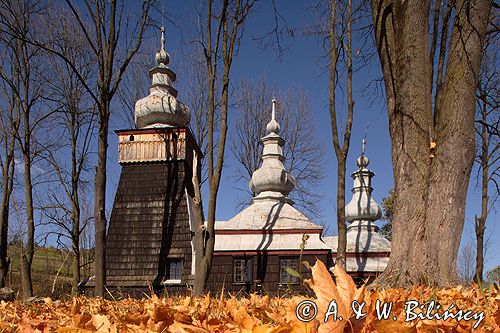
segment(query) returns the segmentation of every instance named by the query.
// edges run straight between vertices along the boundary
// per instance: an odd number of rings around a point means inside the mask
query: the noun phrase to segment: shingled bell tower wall
[[[200,158],[201,154],[198,146],[188,127],[190,118],[188,108],[177,99],[177,90],[172,86],[177,76],[168,66],[170,57],[164,48],[164,28],[162,28],[161,50],[156,54],[157,66],[148,71],[153,82],[149,89],[149,95],[137,101],[135,107],[135,118],[137,129],[117,131],[118,137],[118,158],[122,169],[108,229],[106,257],[106,288],[114,290],[118,288],[124,291],[147,291],[152,288],[157,292],[166,290],[170,293],[182,292],[193,283],[194,267],[193,229],[191,207],[193,195],[192,172],[193,158]]]
[[[192,285],[193,261],[192,232],[190,206],[194,195],[192,180],[192,164],[194,152],[198,147],[189,129],[185,127],[172,127],[117,131],[119,140],[118,153],[122,169],[108,229],[106,259],[106,287],[111,288],[119,288],[125,290],[147,290],[152,287],[156,292],[167,288],[169,292],[184,291],[187,285]],[[180,281],[171,279],[169,275],[172,264],[180,260],[182,268],[182,277]]]

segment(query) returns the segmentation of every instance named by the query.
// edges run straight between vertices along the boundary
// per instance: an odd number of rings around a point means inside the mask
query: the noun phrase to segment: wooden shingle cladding
[[[208,280],[207,290],[215,294],[219,293],[223,290],[234,294],[243,292],[248,293],[260,291],[274,295],[285,293],[290,288],[299,292],[304,290],[304,286],[297,284],[288,285],[280,282],[280,259],[296,258],[298,262],[300,255],[300,251],[262,252],[254,252],[250,251],[243,253],[226,253],[218,252],[214,253],[212,264]],[[251,260],[251,283],[240,283],[234,281],[234,261],[243,258]],[[321,251],[313,254],[304,252],[302,256],[302,261],[307,261],[313,266],[317,258],[322,261],[329,267],[332,265],[331,260],[331,256],[328,251]],[[310,272],[302,265],[302,276],[305,278],[310,278]],[[262,285],[259,288],[258,284]]]
[[[187,195],[193,197],[192,172],[192,150],[198,148],[187,128],[165,128],[122,131],[118,131],[120,144],[126,142],[131,144],[121,148],[120,162],[122,169],[108,229],[106,257],[106,286],[111,289],[118,288],[125,290],[141,289],[146,291],[150,287],[157,291],[179,292],[185,290],[187,285],[192,284],[191,268],[192,264],[192,237]],[[182,278],[180,283],[165,283],[168,277],[169,261],[174,261],[182,259]],[[154,154],[166,149],[166,153],[162,153],[155,158]],[[152,140],[155,138],[165,138],[163,142]],[[149,147],[144,152],[143,147]]]

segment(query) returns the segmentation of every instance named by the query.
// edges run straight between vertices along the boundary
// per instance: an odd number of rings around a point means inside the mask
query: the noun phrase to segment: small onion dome
[[[155,57],[157,62],[159,66],[163,67],[167,67],[169,63],[170,59],[169,55],[165,50],[164,45],[165,47],[165,37],[164,35],[165,29],[162,25],[161,30],[161,47],[159,51],[157,52]]]
[[[363,154],[357,159],[356,163],[359,168],[365,168],[369,165],[369,161],[368,157]]]
[[[161,49],[161,50],[157,52],[155,57],[157,62],[159,66],[168,66],[170,59],[170,57],[168,53],[163,49]]]
[[[278,122],[276,120],[272,119],[267,125],[266,128],[269,133],[274,133],[278,134],[280,130],[280,126]]]

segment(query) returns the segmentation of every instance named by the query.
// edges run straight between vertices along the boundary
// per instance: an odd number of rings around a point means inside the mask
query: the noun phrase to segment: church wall
[[[300,251],[276,254],[266,253],[246,255],[225,255],[221,253],[216,253],[213,258],[212,266],[208,281],[207,288],[211,293],[219,293],[223,290],[232,294],[243,293],[260,292],[273,295],[286,293],[287,289],[292,289],[296,292],[304,291],[304,287],[299,284],[292,284],[288,286],[286,283],[280,283],[280,259],[287,258],[294,258],[299,259]],[[251,283],[235,283],[233,275],[234,271],[233,261],[239,258],[246,258],[251,259],[252,263]],[[308,261],[312,266],[316,262],[316,258],[324,262],[327,267],[331,267],[331,255],[326,252],[323,254],[310,254],[304,253],[302,257],[302,261]],[[306,267],[302,266],[302,274],[304,278],[310,278],[310,273]],[[259,287],[256,280],[260,280],[261,287]]]

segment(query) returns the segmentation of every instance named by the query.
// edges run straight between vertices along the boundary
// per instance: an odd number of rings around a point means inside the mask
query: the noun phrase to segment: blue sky
[[[323,215],[323,223],[331,225],[336,230],[335,211],[336,207],[336,160],[332,144],[330,121],[328,106],[328,77],[324,70],[324,60],[321,56],[325,50],[314,36],[304,36],[300,31],[300,27],[313,19],[307,9],[308,1],[277,1],[278,8],[287,22],[288,26],[296,31],[294,39],[283,40],[289,48],[280,59],[274,50],[263,50],[254,38],[272,30],[274,22],[271,1],[257,2],[253,13],[248,20],[239,54],[234,61],[232,71],[232,82],[236,83],[240,78],[258,79],[264,76],[281,91],[293,84],[308,90],[311,97],[313,114],[311,118],[316,124],[318,139],[325,144],[324,169],[326,178],[317,191],[323,195],[319,208]],[[356,169],[355,162],[361,151],[361,140],[368,126],[368,140],[366,152],[371,161],[369,168],[377,174],[373,179],[374,197],[379,203],[393,185],[390,143],[387,114],[384,100],[376,97],[374,91],[365,89],[372,80],[381,78],[378,60],[376,57],[370,65],[354,73],[354,96],[355,104],[353,130],[347,165],[347,174],[352,173]],[[183,81],[183,74],[180,70],[183,54],[189,47],[185,42],[193,31],[193,24],[196,20],[193,1],[170,0],[165,2],[165,9],[171,21],[166,22],[167,40],[166,47],[171,56],[171,68],[177,72],[178,81]],[[231,176],[235,174],[236,161],[228,150],[218,198],[217,220],[226,220],[237,214],[236,207],[239,189],[247,184],[235,184]],[[474,169],[468,195],[465,226],[461,244],[474,241],[473,221],[474,214],[480,214],[480,191],[474,178],[476,174]],[[117,142],[114,130],[124,128],[118,120],[110,131],[108,203],[108,208],[110,212],[119,178],[120,167],[117,162]],[[487,233],[492,234],[485,264],[486,271],[500,264],[500,234],[495,223],[498,219],[498,204],[490,213],[487,225]],[[339,93],[337,108],[342,115],[346,113],[346,98]],[[346,180],[346,201],[350,201],[351,177]],[[189,105],[182,91],[179,91],[179,99]],[[235,110],[230,110],[229,131],[232,129],[231,114]],[[154,54],[151,54],[151,64],[154,64]],[[362,42],[356,39],[353,47]],[[157,35],[159,48],[159,31]]]

